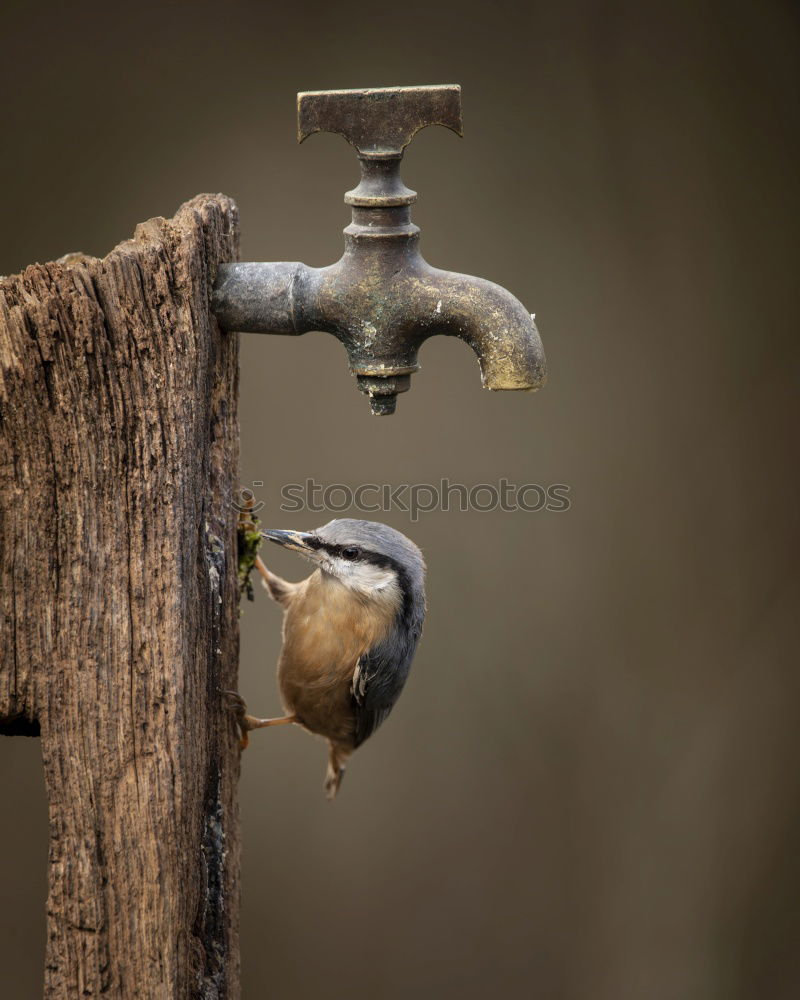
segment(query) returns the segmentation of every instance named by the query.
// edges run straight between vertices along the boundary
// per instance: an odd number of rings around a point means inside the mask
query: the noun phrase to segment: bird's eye
[[[357,546],[347,546],[342,549],[341,554],[344,559],[352,561],[358,558],[362,552]]]

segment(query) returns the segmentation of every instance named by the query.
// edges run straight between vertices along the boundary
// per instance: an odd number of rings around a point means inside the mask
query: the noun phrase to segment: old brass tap
[[[313,330],[330,332],[344,344],[360,389],[369,396],[373,414],[394,413],[397,394],[410,388],[410,375],[418,370],[417,356],[420,345],[435,333],[457,336],[470,345],[478,357],[484,387],[494,390],[535,390],[546,380],[544,351],[533,317],[511,293],[491,281],[430,267],[419,252],[419,228],[410,222],[410,206],[417,197],[400,179],[400,163],[406,146],[420,128],[439,123],[462,135],[461,94],[459,85],[311,92],[298,94],[298,141],[318,131],[338,133],[356,148],[361,166],[361,183],[343,199],[352,208],[352,221],[345,229],[345,251],[339,262],[317,269],[298,262],[225,264],[220,267],[213,293],[213,307],[221,327],[231,331],[298,334]]]

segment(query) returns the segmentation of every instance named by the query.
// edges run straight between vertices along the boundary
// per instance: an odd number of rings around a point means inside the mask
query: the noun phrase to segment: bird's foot
[[[249,743],[249,731],[270,726],[290,724],[297,722],[297,717],[293,715],[275,718],[258,718],[247,714],[246,701],[236,692],[223,690],[223,694],[227,699],[241,734],[240,745],[241,749],[245,749]]]
[[[332,800],[335,798],[341,785],[345,772],[345,767],[341,766],[334,772],[329,767],[324,784],[324,788],[327,799]]]
[[[329,756],[325,782],[324,786],[326,795],[329,800],[335,797],[341,785],[345,772],[345,766],[352,750],[341,745],[329,743]]]
[[[222,694],[234,719],[240,734],[240,747],[243,751],[249,744],[249,731],[250,727],[246,724],[247,716],[247,708],[246,703],[242,696],[236,692],[228,690],[223,690]]]

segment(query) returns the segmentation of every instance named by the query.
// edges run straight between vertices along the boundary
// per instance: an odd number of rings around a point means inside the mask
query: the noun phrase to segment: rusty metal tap
[[[314,330],[330,332],[344,344],[360,389],[369,396],[373,414],[394,413],[397,394],[410,388],[410,375],[418,370],[417,356],[420,345],[435,333],[457,336],[470,345],[478,357],[484,387],[494,390],[535,390],[546,380],[544,351],[533,317],[513,295],[491,281],[430,267],[419,252],[419,228],[410,222],[410,206],[417,197],[400,179],[400,163],[406,146],[420,128],[439,123],[462,135],[460,86],[435,86],[298,93],[298,141],[318,131],[337,132],[356,148],[361,166],[361,183],[343,199],[352,209],[352,223],[345,228],[345,252],[339,261],[325,268],[312,268],[298,262],[225,264],[220,267],[213,293],[213,307],[220,325],[229,331],[299,334]]]

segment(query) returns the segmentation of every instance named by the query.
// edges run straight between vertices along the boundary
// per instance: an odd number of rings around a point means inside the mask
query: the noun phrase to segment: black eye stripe
[[[343,546],[334,543],[330,543],[319,541],[319,548],[332,557],[340,557]]]
[[[358,560],[383,568],[394,570],[398,575],[402,575],[402,568],[398,562],[389,556],[353,545],[342,545],[324,542],[319,539],[315,539],[315,543],[312,547],[323,550],[333,557],[341,557],[345,549],[358,549]]]

